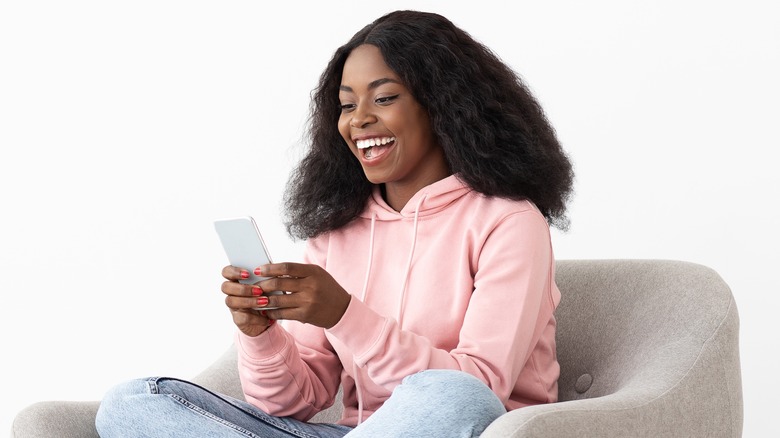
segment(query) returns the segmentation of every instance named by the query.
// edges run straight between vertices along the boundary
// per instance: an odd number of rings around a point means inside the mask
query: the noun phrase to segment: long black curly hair
[[[572,167],[541,107],[522,80],[489,49],[441,15],[414,11],[396,11],[383,16],[356,33],[348,43],[338,49],[322,74],[312,99],[308,133],[310,148],[290,177],[285,196],[287,231],[294,237],[306,239],[344,226],[361,214],[373,188],[338,131],[338,122],[340,114],[339,89],[344,64],[351,51],[360,45],[369,44],[379,48],[388,66],[395,71],[422,107],[427,110],[435,136],[444,151],[449,169],[474,190],[485,195],[533,201],[550,223],[562,229],[567,229],[566,204],[572,192],[573,176]]]

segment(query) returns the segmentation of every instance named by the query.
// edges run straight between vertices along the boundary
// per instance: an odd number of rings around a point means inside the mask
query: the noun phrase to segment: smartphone
[[[258,276],[253,273],[255,268],[272,262],[263,239],[253,218],[249,216],[216,220],[214,223],[216,231],[231,265],[245,269],[249,272],[249,278],[238,280],[244,284],[254,284],[267,278]],[[285,293],[281,291],[267,291],[263,295],[277,295]],[[270,311],[270,308],[263,308]]]

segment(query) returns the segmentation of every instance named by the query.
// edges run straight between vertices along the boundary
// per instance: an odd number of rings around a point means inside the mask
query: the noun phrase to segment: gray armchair
[[[558,323],[558,355],[561,366],[558,403],[529,407],[510,412],[499,418],[483,433],[482,437],[567,437],[576,436],[607,437],[647,436],[658,437],[741,437],[743,414],[738,341],[738,316],[734,300],[728,287],[714,271],[702,266],[683,262],[665,261],[615,260],[611,261],[559,261],[557,267],[557,281],[563,296],[557,315]],[[97,437],[93,422],[99,402],[41,402],[28,407],[18,414],[13,424],[12,437],[23,438],[58,437]],[[242,397],[237,375],[235,350],[231,347],[222,357],[192,380],[215,391]],[[320,413],[314,421],[334,421],[339,418],[341,402],[337,402],[330,410]]]

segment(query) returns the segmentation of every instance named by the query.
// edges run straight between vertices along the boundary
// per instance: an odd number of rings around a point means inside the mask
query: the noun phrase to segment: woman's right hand
[[[256,309],[265,305],[261,301],[266,298],[261,295],[263,292],[258,286],[239,283],[239,279],[248,278],[249,272],[245,269],[227,265],[222,271],[222,275],[227,281],[222,284],[221,291],[226,294],[225,303],[230,310],[235,324],[245,335],[252,337],[260,335],[275,322],[265,316],[263,311]]]

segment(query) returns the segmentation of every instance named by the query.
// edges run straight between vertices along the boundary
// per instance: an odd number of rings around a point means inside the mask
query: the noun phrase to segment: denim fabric
[[[380,409],[347,435],[348,438],[409,438],[465,438],[478,437],[493,421],[506,412],[501,400],[482,382],[475,377],[463,372],[448,370],[428,370],[406,377]]]
[[[226,396],[213,393],[190,382],[168,378],[149,378],[126,382],[109,391],[102,401],[96,417],[96,427],[101,437],[146,437],[150,438],[197,437],[251,437],[342,438],[351,428],[345,426],[302,422],[294,419],[270,416],[249,403]]]
[[[506,412],[502,404],[489,388],[473,376],[457,371],[429,370],[407,377],[382,407],[357,428],[331,424],[308,423],[289,418],[274,417],[243,401],[213,393],[199,386],[182,380],[167,378],[153,378],[134,380],[115,387],[103,399],[95,421],[100,437],[251,437],[274,438],[279,437],[316,438],[410,437],[476,437],[496,418]]]

